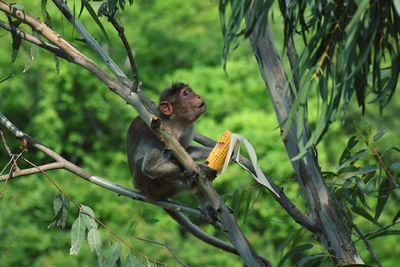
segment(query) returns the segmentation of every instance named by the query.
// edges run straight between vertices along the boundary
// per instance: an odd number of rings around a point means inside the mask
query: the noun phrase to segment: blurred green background
[[[255,60],[247,41],[241,42],[228,61],[227,74],[223,71],[221,62],[222,36],[219,21],[217,1],[138,0],[119,17],[135,53],[144,92],[156,102],[158,93],[175,81],[188,82],[198,94],[203,95],[208,105],[208,112],[202,116],[197,125],[197,131],[216,140],[227,129],[245,136],[256,149],[262,169],[283,187],[292,200],[302,207],[303,201],[294,182],[291,166],[281,142],[274,112]],[[127,129],[136,112],[110,91],[88,72],[79,67],[60,60],[58,74],[55,59],[48,53],[24,43],[15,63],[10,65],[12,51],[10,34],[0,29],[0,80],[12,74],[12,78],[0,84],[0,110],[22,130],[80,166],[97,175],[126,186],[131,186],[125,153],[125,137]],[[145,238],[167,243],[185,263],[195,266],[242,266],[239,258],[212,248],[194,238],[183,230],[159,208],[122,197],[93,185],[64,171],[53,171],[49,174],[63,190],[78,202],[93,207],[97,217],[132,246],[137,257],[153,259],[175,267],[177,263],[166,249],[158,245],[146,243],[134,237]],[[0,201],[0,266],[97,266],[96,254],[90,252],[87,242],[77,256],[69,256],[70,232],[46,228],[53,217],[52,204],[57,191],[44,175],[33,175],[0,184],[0,190],[5,192]],[[287,236],[296,235],[297,240],[315,244],[314,252],[320,252],[324,249],[305,231],[297,225],[264,189],[255,186],[252,177],[242,169],[232,165],[227,173],[218,177],[215,182],[216,189],[235,210],[239,223],[249,240],[260,254],[266,256],[276,265],[284,252],[282,247]],[[376,109],[368,106],[364,118],[354,103],[344,123],[334,123],[325,139],[318,146],[319,158],[323,171],[334,170],[350,134],[368,128],[387,131],[383,141],[397,146],[400,123],[396,118],[400,113],[398,93],[381,116]],[[115,61],[129,73],[126,56],[118,37],[103,18],[111,43],[107,41],[85,11],[80,18],[91,33],[99,40]],[[400,249],[398,238],[386,237],[383,244],[378,238],[371,241],[384,266],[395,266]],[[80,49],[96,60],[96,56],[79,40],[79,36],[57,12],[50,12],[53,27]],[[282,51],[283,27],[277,11],[271,26],[278,43],[278,51]],[[24,156],[38,165],[51,161],[31,148]],[[16,1],[37,16],[41,15],[39,6],[36,2]],[[5,137],[11,149],[17,153],[21,143],[4,129]],[[3,169],[9,160],[5,148],[0,146],[0,164]],[[197,205],[189,193],[183,193],[177,200]],[[71,205],[68,221],[69,228],[79,211]],[[105,245],[117,239],[103,229],[102,234]],[[356,242],[364,258],[369,259],[362,243]],[[31,55],[36,56],[32,66],[25,72]],[[393,214],[383,215],[382,221],[390,222]],[[246,209],[247,200],[253,201],[250,210]],[[238,195],[242,197],[241,205],[236,202]],[[214,233],[213,229],[205,226],[206,231]],[[0,19],[6,22],[6,17],[1,13]],[[56,11],[50,2],[49,11]],[[387,210],[397,210],[393,204]],[[315,111],[310,107],[311,116]],[[21,163],[20,168],[28,166]]]

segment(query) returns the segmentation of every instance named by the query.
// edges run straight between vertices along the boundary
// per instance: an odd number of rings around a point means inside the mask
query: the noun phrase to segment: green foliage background
[[[229,59],[226,76],[221,65],[222,38],[219,23],[217,2],[212,1],[153,0],[136,2],[119,17],[134,50],[144,91],[156,102],[158,93],[174,81],[186,81],[200,94],[204,96],[208,105],[208,111],[196,125],[199,132],[216,139],[227,129],[245,136],[255,147],[263,170],[282,186],[290,197],[301,206],[302,200],[294,181],[290,163],[280,140],[277,122],[254,57],[247,42],[242,42]],[[126,186],[131,186],[125,153],[125,133],[136,112],[86,71],[60,60],[58,74],[55,59],[48,53],[24,44],[15,63],[11,64],[11,36],[4,31],[0,31],[0,80],[12,74],[12,78],[0,84],[0,110],[22,130],[88,171]],[[78,202],[93,207],[98,218],[134,247],[134,253],[140,258],[148,257],[172,266],[178,264],[164,247],[137,240],[137,236],[167,243],[183,261],[193,266],[242,266],[239,258],[207,246],[184,231],[159,208],[124,198],[99,188],[63,171],[54,171],[49,174],[63,190]],[[69,256],[70,231],[51,230],[47,228],[53,216],[52,201],[58,192],[43,174],[8,181],[0,202],[0,266],[96,266],[97,260],[86,244],[77,256]],[[295,224],[265,190],[256,186],[248,173],[232,164],[226,174],[219,176],[215,183],[217,190],[234,209],[246,235],[257,251],[277,264],[284,252],[285,239],[291,236],[299,244],[305,242],[314,244],[313,253],[322,252],[323,248],[312,240],[312,236]],[[369,128],[388,131],[384,138],[388,144],[398,145],[399,123],[395,116],[399,113],[399,98],[397,93],[392,104],[381,114],[367,106],[366,115],[362,118],[358,109],[351,107],[347,118],[343,124],[335,123],[322,143],[318,145],[320,162],[324,171],[334,171],[348,138],[354,131]],[[111,41],[107,42],[99,29],[84,12],[81,18],[92,34],[106,47],[113,58],[129,72],[125,54],[117,36],[103,19]],[[395,237],[385,237],[384,244],[378,238],[371,241],[384,266],[395,266],[400,247]],[[90,56],[95,57],[78,38],[77,33],[58,15],[52,15],[52,26]],[[50,161],[31,148],[25,157],[38,165]],[[393,204],[385,209],[381,224],[388,224],[398,209]],[[282,38],[282,25],[277,12],[271,29],[278,39]],[[39,5],[27,1],[16,1],[39,17],[40,13]],[[3,132],[13,152],[18,152],[20,144],[7,131]],[[5,167],[9,159],[2,145],[0,151],[0,166]],[[79,211],[71,205],[68,223],[69,228]],[[193,204],[197,203],[190,194],[183,194],[177,199]],[[117,240],[103,229],[101,237],[109,243]],[[23,73],[24,68],[29,62],[30,53],[35,55],[35,60],[27,72]],[[363,245],[357,241],[361,253],[365,253]],[[20,168],[29,166],[21,162]],[[214,230],[206,227],[212,234]],[[55,9],[49,4],[50,11]],[[0,185],[1,192],[5,183]],[[278,48],[282,51],[281,42]],[[311,117],[314,111],[310,108]]]

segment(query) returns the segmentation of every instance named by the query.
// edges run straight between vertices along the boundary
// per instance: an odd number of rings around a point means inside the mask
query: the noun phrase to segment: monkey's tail
[[[237,251],[233,246],[228,243],[210,235],[204,231],[198,226],[191,222],[190,220],[180,213],[175,211],[171,210],[164,209],[171,217],[181,225],[188,231],[193,235],[195,236],[206,243],[223,250],[234,254],[239,255]]]

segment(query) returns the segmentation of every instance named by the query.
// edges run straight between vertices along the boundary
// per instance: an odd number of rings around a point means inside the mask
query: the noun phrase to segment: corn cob
[[[221,171],[227,155],[229,148],[230,143],[231,133],[230,131],[225,131],[209,155],[207,159],[208,165],[211,169],[216,171],[219,172]]]

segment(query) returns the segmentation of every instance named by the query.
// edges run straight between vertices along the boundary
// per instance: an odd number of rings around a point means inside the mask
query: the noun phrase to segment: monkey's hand
[[[199,176],[197,173],[191,170],[184,170],[182,174],[185,181],[185,183],[189,184],[191,188],[192,187],[193,187]]]
[[[207,178],[211,181],[212,181],[216,178],[217,174],[217,171],[214,170],[209,167],[205,164],[198,164],[198,165],[200,168],[205,174]]]

